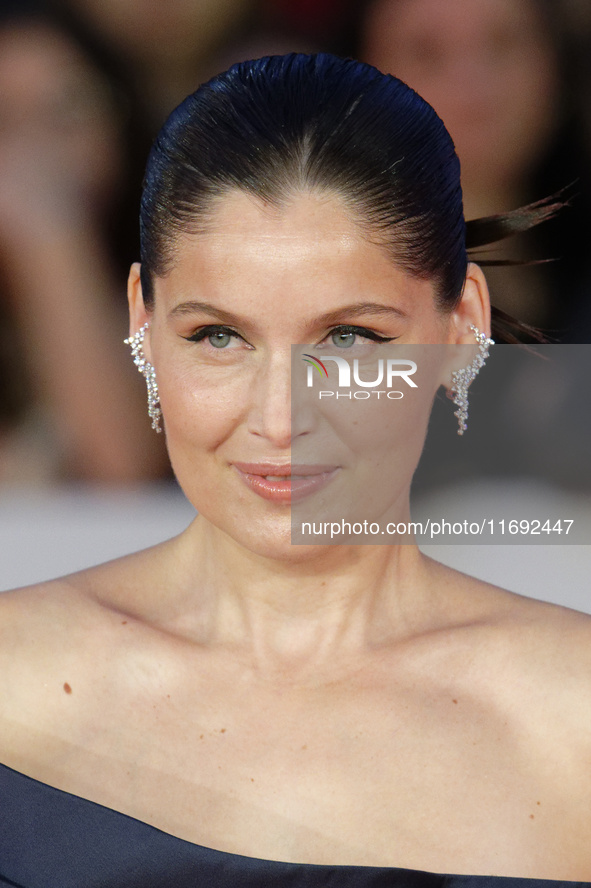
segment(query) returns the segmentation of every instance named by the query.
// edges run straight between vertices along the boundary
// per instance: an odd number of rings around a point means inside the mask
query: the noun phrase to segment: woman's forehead
[[[184,277],[225,278],[235,274],[244,277],[250,270],[260,279],[293,273],[315,276],[350,274],[353,269],[363,267],[365,275],[403,273],[391,258],[391,248],[368,224],[356,219],[343,200],[332,194],[308,192],[294,194],[280,204],[266,202],[240,191],[234,191],[217,200],[204,222],[199,219],[199,230],[194,233],[187,231],[178,235],[172,247],[172,272],[167,277],[175,278],[175,285]]]
[[[394,308],[402,316],[417,308],[417,300],[432,307],[434,290],[432,283],[410,275],[395,264],[384,247],[374,242],[349,215],[342,201],[326,195],[299,194],[280,206],[272,206],[242,193],[227,195],[218,204],[204,233],[180,235],[174,251],[173,266],[165,278],[155,280],[156,304],[175,316],[198,313],[196,306],[204,305],[267,324],[284,316],[313,320],[350,306],[371,305]]]
[[[204,225],[199,227],[202,233],[221,238],[232,237],[312,238],[320,234],[326,237],[338,238],[345,234],[361,236],[369,226],[362,224],[348,208],[344,199],[335,192],[324,189],[304,190],[298,189],[273,200],[268,200],[240,189],[232,189],[214,199],[207,213]]]
[[[330,194],[298,193],[278,207],[241,192],[234,192],[217,201],[204,230],[197,234],[181,234],[175,244],[172,268],[159,290],[166,291],[197,287],[223,292],[229,284],[243,291],[253,285],[260,293],[268,286],[281,286],[293,292],[335,287],[343,291],[363,285],[370,289],[380,288],[385,282],[407,284],[410,276],[397,267],[384,247],[372,239],[370,231],[354,220],[342,201]]]

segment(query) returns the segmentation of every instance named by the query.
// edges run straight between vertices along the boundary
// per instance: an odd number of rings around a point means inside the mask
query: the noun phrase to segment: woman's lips
[[[249,488],[263,498],[269,501],[288,504],[300,500],[325,486],[337,472],[340,467],[332,465],[280,465],[264,463],[257,464],[235,462],[233,464],[243,480]]]

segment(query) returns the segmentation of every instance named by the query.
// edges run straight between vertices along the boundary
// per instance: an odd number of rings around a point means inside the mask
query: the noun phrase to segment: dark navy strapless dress
[[[582,882],[477,876],[435,874],[402,868],[297,864],[258,859],[214,850],[182,840],[126,815],[37,781],[0,764],[0,885],[16,888],[274,888],[279,885],[288,888],[558,888],[562,886],[591,885],[591,882]]]

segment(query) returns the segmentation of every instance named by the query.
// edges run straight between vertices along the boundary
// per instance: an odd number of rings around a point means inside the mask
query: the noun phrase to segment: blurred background
[[[193,514],[172,480],[162,440],[152,432],[147,416],[144,382],[134,368],[123,340],[127,333],[125,286],[129,264],[139,258],[138,207],[145,158],[157,130],[169,112],[202,82],[236,61],[275,53],[325,50],[365,60],[409,83],[432,104],[449,128],[460,156],[467,218],[489,216],[566,189],[569,205],[555,220],[478,255],[522,263],[516,267],[486,269],[495,305],[544,331],[552,342],[591,344],[591,3],[587,0],[57,0],[0,0],[0,589],[49,577],[142,547],[181,530]],[[527,547],[502,555],[496,546],[477,555],[446,547],[442,559],[526,594],[565,595],[558,588],[578,588],[575,606],[591,610],[583,589],[591,564],[590,547]],[[497,426],[510,425],[519,471],[527,487],[535,477],[589,508],[589,421],[584,409],[562,462],[540,453],[540,422],[519,432],[519,417],[504,414],[500,405]],[[554,394],[544,423],[559,425],[573,382],[566,373]],[[484,480],[504,503],[516,495],[516,477],[505,480],[492,465]],[[448,478],[446,468],[429,480],[438,489]],[[576,372],[591,375],[591,364],[583,360]]]

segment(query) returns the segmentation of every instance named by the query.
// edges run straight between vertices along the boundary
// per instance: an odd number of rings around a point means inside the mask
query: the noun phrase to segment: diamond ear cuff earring
[[[479,352],[471,363],[466,367],[451,373],[452,382],[451,391],[453,395],[453,400],[458,409],[454,413],[458,420],[458,435],[463,435],[467,428],[468,408],[468,388],[484,364],[489,355],[489,347],[494,344],[494,340],[488,337],[475,326],[470,324],[470,329],[474,334],[479,348]]]
[[[133,360],[138,370],[144,377],[146,381],[148,398],[148,410],[149,416],[152,422],[152,427],[158,434],[162,431],[160,423],[162,416],[159,400],[159,396],[155,370],[152,364],[146,359],[143,346],[144,338],[149,326],[147,321],[135,334],[123,341],[130,346]]]

